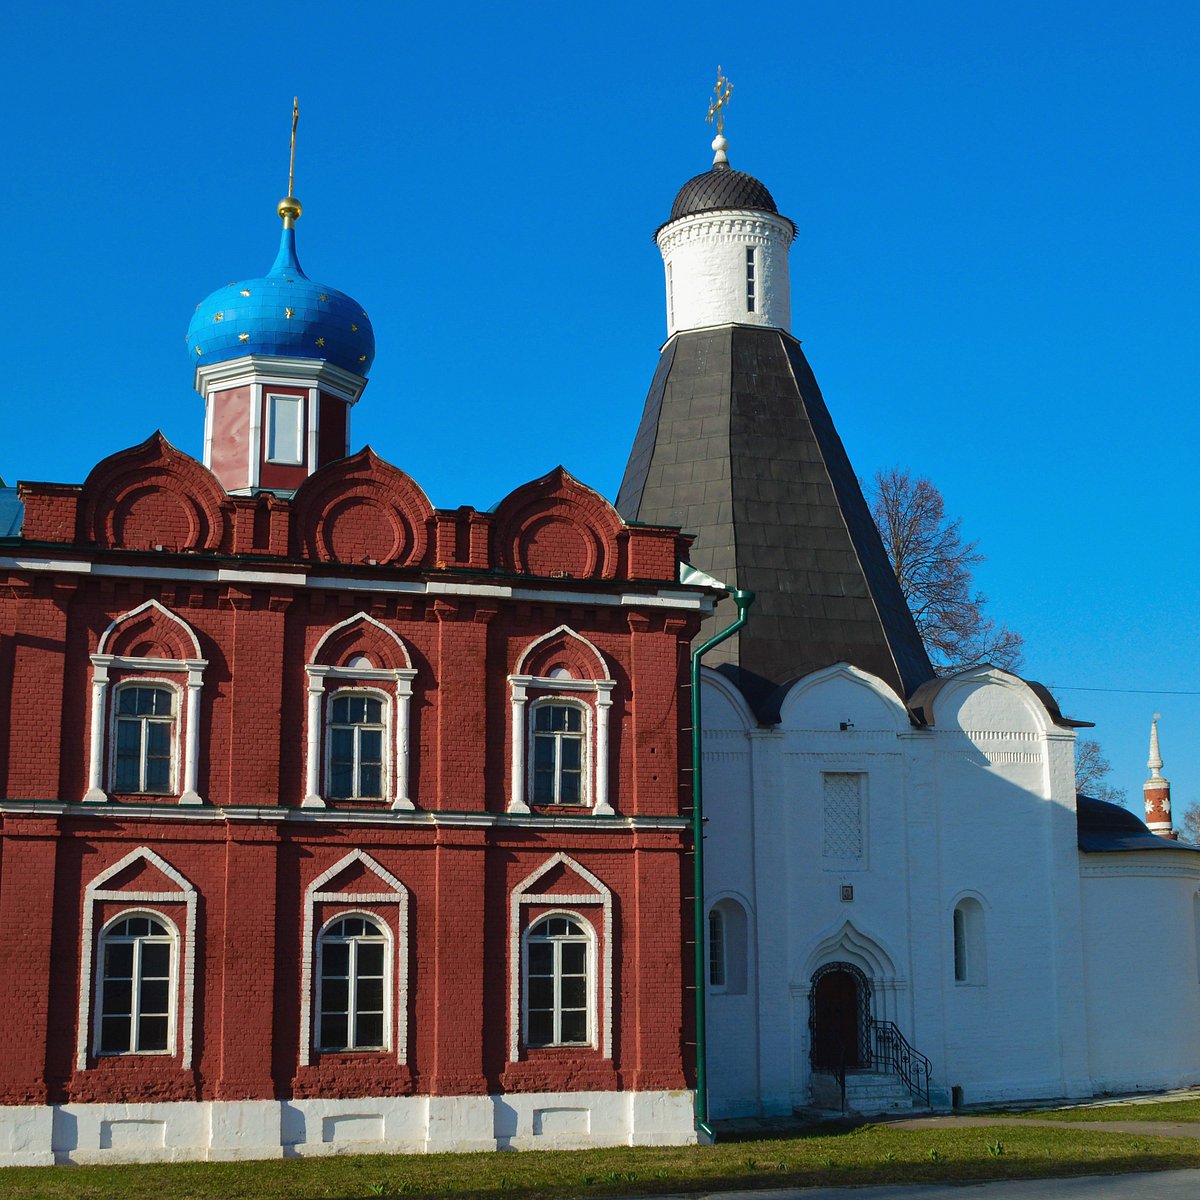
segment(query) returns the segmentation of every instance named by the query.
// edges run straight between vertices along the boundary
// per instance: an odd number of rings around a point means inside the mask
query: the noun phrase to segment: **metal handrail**
[[[922,1100],[926,1107],[930,1107],[930,1060],[909,1043],[894,1022],[871,1019],[869,1029],[872,1048],[873,1068],[887,1071],[897,1076],[913,1096]]]

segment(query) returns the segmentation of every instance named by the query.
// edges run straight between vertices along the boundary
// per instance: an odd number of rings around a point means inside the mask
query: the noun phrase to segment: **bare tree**
[[[1075,752],[1076,792],[1116,804],[1124,804],[1127,798],[1127,790],[1105,782],[1113,769],[1097,740],[1088,738],[1077,739]]]
[[[905,469],[893,468],[877,472],[867,492],[870,508],[896,575],[935,669],[944,674],[985,662],[1014,672],[1022,664],[1022,636],[985,615],[986,597],[973,586],[973,569],[985,560],[974,542],[963,542],[959,519],[947,520],[941,491],[927,478],[915,478]]]
[[[1178,825],[1178,832],[1181,840],[1193,845],[1200,845],[1200,804],[1192,803],[1183,812]]]

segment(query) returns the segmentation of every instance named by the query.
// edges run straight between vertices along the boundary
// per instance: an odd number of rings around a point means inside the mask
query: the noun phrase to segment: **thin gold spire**
[[[285,229],[293,227],[295,220],[299,218],[302,212],[302,206],[294,194],[294,174],[296,139],[298,123],[298,96],[294,97],[291,132],[288,187],[287,195],[278,203],[277,210],[282,219]]]

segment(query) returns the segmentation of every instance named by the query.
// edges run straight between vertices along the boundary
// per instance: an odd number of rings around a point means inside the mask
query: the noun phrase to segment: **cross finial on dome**
[[[723,135],[723,128],[725,112],[731,100],[732,86],[719,65],[717,81],[714,90],[714,97],[710,102],[707,119],[708,123],[716,125],[717,134],[712,143],[714,154],[714,168],[728,168],[727,150],[728,142]]]
[[[298,123],[298,97],[294,97],[291,133],[288,190],[286,197],[278,202],[277,211],[283,221],[284,229],[291,229],[302,212],[302,206],[294,194],[294,173],[296,134]]]

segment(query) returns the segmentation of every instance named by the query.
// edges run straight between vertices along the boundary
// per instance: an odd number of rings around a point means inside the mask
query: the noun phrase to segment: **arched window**
[[[324,1051],[387,1051],[391,1023],[388,1017],[390,993],[388,938],[383,927],[369,916],[355,914],[337,918],[324,929],[317,940],[318,976],[317,1049]]]
[[[328,797],[335,799],[385,799],[387,777],[385,703],[383,696],[365,692],[338,691],[330,698],[328,737]]]
[[[164,684],[125,683],[116,690],[115,733],[112,767],[112,790],[119,793],[150,794],[170,794],[174,792],[174,765],[176,757],[176,690]]]
[[[573,702],[557,700],[542,700],[533,705],[532,740],[531,802],[535,805],[587,805],[588,798],[586,752],[587,714],[583,706]]]
[[[525,1044],[532,1047],[591,1044],[592,1039],[590,939],[582,924],[570,915],[551,915],[542,919],[528,931],[525,941],[524,981],[525,1017]]]
[[[978,900],[972,897],[966,897],[957,903],[953,912],[953,949],[954,979],[957,984],[980,985],[986,983],[986,961],[984,927],[984,911]]]
[[[100,968],[98,983],[98,1032],[96,1053],[101,1055],[174,1053],[175,936],[165,919],[154,913],[126,913],[109,923],[101,933],[99,950]]]
[[[708,938],[709,989],[715,994],[745,994],[747,986],[748,929],[745,909],[735,900],[727,898],[717,902],[709,911]]]

